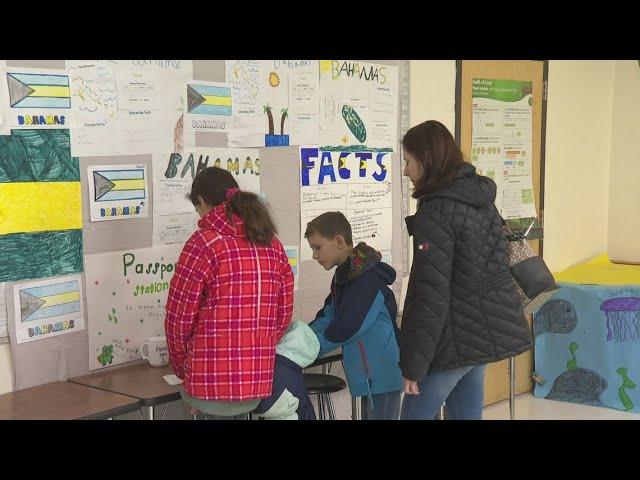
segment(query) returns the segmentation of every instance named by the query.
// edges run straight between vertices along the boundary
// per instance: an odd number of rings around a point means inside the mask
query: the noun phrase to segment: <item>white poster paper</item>
[[[398,120],[398,67],[392,66],[344,60],[321,60],[320,65],[320,147],[325,150],[337,150],[360,151],[371,149],[387,151],[394,151],[398,142],[397,126]]]
[[[8,99],[8,105],[4,108],[6,128],[21,129],[67,129],[72,127],[71,116],[71,97],[68,73],[64,70],[23,68],[7,67],[1,81],[6,84]]]
[[[185,94],[187,109],[186,120],[187,124],[186,129],[196,131],[205,131],[224,132],[228,131],[231,126],[231,122],[233,111],[233,103],[232,90],[230,84],[224,83],[191,80],[187,82]]]
[[[89,205],[91,221],[117,220],[148,217],[149,193],[147,179],[146,165],[101,165],[88,167]]]
[[[233,147],[259,147],[264,145],[263,114],[263,99],[260,69],[260,61],[254,60],[226,60],[225,65],[226,82],[231,86],[234,108],[231,128],[228,133],[228,146]]]
[[[18,344],[34,341],[84,330],[85,328],[82,295],[82,281],[80,275],[66,276],[28,282],[14,285],[14,297],[15,315],[14,315],[16,338]]]
[[[181,246],[158,247],[85,256],[85,267],[89,338],[89,368],[92,370],[140,359],[140,344],[151,336],[164,336],[165,307],[170,284],[181,250]]]
[[[232,60],[226,62],[226,78],[234,93],[234,111],[233,128],[228,138],[230,146],[286,146],[318,143],[319,121],[319,62],[312,60]]]
[[[119,142],[121,150],[131,152],[151,152],[157,146],[159,120],[161,115],[160,100],[162,94],[160,90],[160,83],[161,73],[155,70],[120,68],[116,68],[116,81],[118,92],[118,118],[122,119]]]
[[[186,198],[190,191],[193,180],[197,173],[208,166],[217,166],[231,172],[242,190],[260,193],[259,149],[250,149],[213,148],[209,149],[199,149],[193,152],[162,154],[153,154],[154,190],[153,231],[153,245],[174,244],[183,244],[197,228],[198,216],[191,201]]]
[[[502,203],[501,214],[504,219],[527,218],[534,218],[537,216],[534,199],[531,172],[520,169],[515,169],[511,170],[506,170],[502,185]]]
[[[74,127],[71,132],[71,147],[73,156],[144,154],[154,151],[170,151],[181,152],[185,145],[194,146],[193,133],[184,134],[184,119],[183,92],[186,81],[192,77],[192,61],[179,60],[68,60],[66,64],[70,79]]]
[[[300,147],[300,156],[301,256],[301,261],[312,260],[312,252],[304,235],[307,223],[324,212],[331,211],[341,211],[351,223],[354,245],[362,241],[386,255],[391,250],[392,240],[392,189],[391,166],[392,154],[388,152],[339,152],[322,150],[317,147]]]

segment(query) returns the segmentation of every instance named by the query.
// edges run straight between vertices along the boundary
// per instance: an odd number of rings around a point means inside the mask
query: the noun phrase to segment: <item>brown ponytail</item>
[[[226,210],[229,220],[232,221],[232,214],[236,214],[243,220],[247,237],[250,242],[269,246],[277,232],[270,210],[257,195],[249,192],[239,191],[227,202]],[[215,207],[225,202],[227,190],[238,187],[237,182],[229,171],[216,167],[207,167],[197,174],[193,182],[189,198],[195,207],[198,203],[198,196],[202,197],[207,204]]]
[[[270,245],[274,236],[278,233],[276,227],[268,208],[255,193],[239,191],[228,201],[226,209],[229,219],[232,220],[232,213],[234,213],[243,219],[246,234],[250,242],[265,245]]]

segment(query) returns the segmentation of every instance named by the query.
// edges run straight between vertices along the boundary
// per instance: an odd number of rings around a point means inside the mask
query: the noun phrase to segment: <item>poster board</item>
[[[88,167],[106,165],[145,165],[149,193],[147,206],[152,213],[154,206],[153,178],[154,174],[153,153],[168,153],[164,150],[135,155],[122,154],[85,157],[79,156],[83,225],[82,232],[84,256],[149,248],[153,246],[153,214],[140,218],[95,222],[90,222],[88,177],[86,173]],[[81,375],[88,372],[89,336],[92,328],[88,321],[85,331],[40,341],[17,345],[12,349],[16,389],[57,380],[64,377]],[[259,148],[260,163],[266,167],[260,169],[260,188],[273,213],[283,245],[300,248],[299,171],[299,146]],[[314,261],[302,261],[298,258],[298,289],[295,293],[294,319],[310,322],[314,317],[328,293],[332,272],[328,272]],[[398,141],[390,160],[393,182],[392,186],[393,230],[391,236],[391,262],[399,274],[393,288],[399,303],[402,274],[403,245],[407,240],[403,233],[402,188],[400,181],[402,171]],[[225,82],[225,60],[195,60],[193,64],[193,81]],[[194,136],[194,146],[184,145],[185,150],[227,147],[227,134],[218,132],[198,132]],[[65,69],[65,60],[49,61],[8,61],[9,66],[21,67]],[[333,396],[338,418],[349,418],[351,410],[351,398],[346,390]],[[409,67],[406,61],[373,61],[369,62],[396,66],[401,70]],[[8,322],[12,321],[13,303],[7,302]],[[331,373],[342,376],[342,367],[336,364]],[[83,298],[85,312],[89,311],[86,293]],[[65,357],[60,351],[75,352]]]

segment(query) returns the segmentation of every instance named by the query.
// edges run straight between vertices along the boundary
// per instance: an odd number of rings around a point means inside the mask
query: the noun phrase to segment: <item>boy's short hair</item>
[[[344,215],[340,212],[325,212],[312,220],[307,225],[304,237],[308,238],[314,234],[318,234],[327,239],[332,240],[334,239],[336,235],[341,235],[349,246],[353,246],[352,232],[350,224]]]

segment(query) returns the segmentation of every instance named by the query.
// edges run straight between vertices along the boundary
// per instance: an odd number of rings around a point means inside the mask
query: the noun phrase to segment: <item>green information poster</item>
[[[526,228],[535,221],[536,213],[533,190],[532,169],[533,104],[532,89],[532,82],[507,80],[474,78],[472,82],[472,137],[471,160],[480,174],[493,178],[497,185],[496,205],[502,216],[511,224],[518,224]]]

